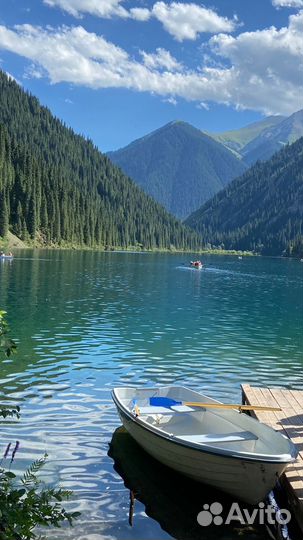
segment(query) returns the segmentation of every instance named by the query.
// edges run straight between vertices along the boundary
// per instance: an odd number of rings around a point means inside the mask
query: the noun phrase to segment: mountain
[[[209,133],[213,138],[237,154],[238,157],[242,157],[242,149],[257,137],[264,131],[269,128],[273,127],[277,125],[286,118],[282,116],[271,116],[262,120],[248,125],[244,127],[237,130],[226,131],[222,133],[215,134],[213,133]]]
[[[223,245],[227,249],[255,250],[264,254],[281,255],[285,249],[289,254],[293,247],[303,242],[303,137],[291,145],[287,145],[266,162],[258,162],[241,176],[233,181],[223,190],[217,194],[200,209],[194,213],[186,220],[186,224],[190,226],[203,236],[203,241],[218,245]]]
[[[252,164],[259,160],[265,161],[271,157],[276,152],[282,148],[285,144],[294,142],[299,138],[303,136],[303,110],[300,110],[275,125],[271,126],[264,130],[256,137],[247,144],[241,151],[243,158],[247,164]]]
[[[195,248],[200,245],[197,235],[180,223],[161,206],[148,196],[89,141],[78,135],[53,116],[47,108],[41,106],[36,98],[24,92],[18,84],[0,71],[0,236],[4,237],[8,230],[24,240],[37,239],[46,245],[72,245],[96,247],[134,246],[139,244],[145,248]]]
[[[151,195],[173,214],[180,218],[185,218],[194,210],[198,208],[231,180],[242,173],[246,167],[227,149],[209,136],[185,122],[177,121],[168,124],[144,137],[135,141],[126,147],[108,154],[111,160],[136,181],[145,191]]]
[[[214,139],[223,144],[235,154],[240,159],[249,166],[253,164],[258,160],[265,161],[282,148],[285,144],[294,142],[299,138],[303,136],[303,109],[288,117],[278,116],[270,116],[259,122],[254,123],[238,130],[228,131],[217,134],[210,134]]]

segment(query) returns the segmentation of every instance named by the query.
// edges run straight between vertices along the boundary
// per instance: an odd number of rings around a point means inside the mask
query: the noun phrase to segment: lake
[[[194,538],[199,535],[194,517],[211,496],[220,501],[221,495],[178,477],[147,457],[119,427],[120,423],[109,393],[114,386],[127,385],[183,384],[226,402],[241,400],[240,382],[303,389],[303,341],[302,337],[303,307],[303,264],[296,260],[254,257],[220,256],[203,256],[205,267],[202,271],[189,268],[187,263],[195,255],[74,251],[23,250],[17,253],[14,261],[0,261],[0,309],[6,309],[13,337],[18,341],[18,354],[1,362],[1,401],[21,405],[22,415],[19,421],[1,423],[0,450],[10,441],[20,440],[21,445],[16,466],[21,468],[47,451],[49,457],[42,476],[48,483],[58,483],[74,491],[74,500],[69,505],[83,513],[73,529],[48,532],[48,539],[70,538],[81,540],[115,539],[119,540],[183,538]],[[237,538],[234,528],[211,528],[203,531],[203,538]],[[133,527],[128,525],[129,495],[120,474],[136,497]],[[263,529],[252,532],[242,531],[244,538],[266,538]]]

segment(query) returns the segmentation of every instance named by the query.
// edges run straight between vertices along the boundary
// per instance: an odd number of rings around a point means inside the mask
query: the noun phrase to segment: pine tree
[[[37,224],[36,213],[36,207],[34,198],[33,195],[30,199],[27,219],[28,227],[28,232],[31,238],[34,238],[36,233]]]
[[[63,242],[91,246],[127,246],[139,243],[147,247],[166,247],[173,243],[177,248],[186,247],[200,248],[201,238],[167,213],[161,206],[148,196],[116,167],[91,142],[75,134],[72,130],[67,128],[45,108],[40,106],[37,99],[23,91],[16,83],[0,72],[0,193],[5,192],[6,201],[1,203],[2,228],[7,230],[9,224],[13,232],[22,238],[35,237],[37,232],[46,244]]]
[[[0,237],[6,237],[8,230],[9,221],[8,214],[6,198],[6,194],[3,190],[0,194]]]

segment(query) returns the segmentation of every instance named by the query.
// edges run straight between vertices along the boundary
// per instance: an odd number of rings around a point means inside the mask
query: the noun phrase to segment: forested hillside
[[[41,107],[37,99],[23,91],[19,86],[0,71],[0,237],[9,229],[22,239],[38,238],[41,243],[49,244],[123,247],[141,245],[145,248],[197,248],[200,244],[197,235],[181,224],[118,169],[91,142],[76,134],[51,115],[47,108]]]
[[[278,255],[283,253],[301,256],[303,227],[303,137],[296,142],[288,145],[266,162],[259,162],[240,177],[232,182],[199,210],[193,214],[185,222],[202,235],[204,240],[212,244],[221,245],[228,249],[255,250],[260,253]]]
[[[221,189],[231,180],[243,172],[246,166],[221,144],[215,141],[207,135],[185,122],[178,121],[170,123],[148,135],[115,152],[109,152],[109,156],[122,170],[133,178],[145,191],[151,195],[169,211],[176,216],[183,219]]]

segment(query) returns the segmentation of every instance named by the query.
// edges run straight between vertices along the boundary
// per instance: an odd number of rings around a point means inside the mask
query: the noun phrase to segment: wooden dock
[[[300,528],[303,533],[303,391],[294,390],[253,387],[247,384],[242,385],[242,403],[279,407],[283,410],[275,412],[252,411],[252,415],[260,421],[285,434],[295,443],[299,451],[298,461],[293,465],[290,465],[281,478],[281,482],[286,493],[290,507],[295,517]]]

